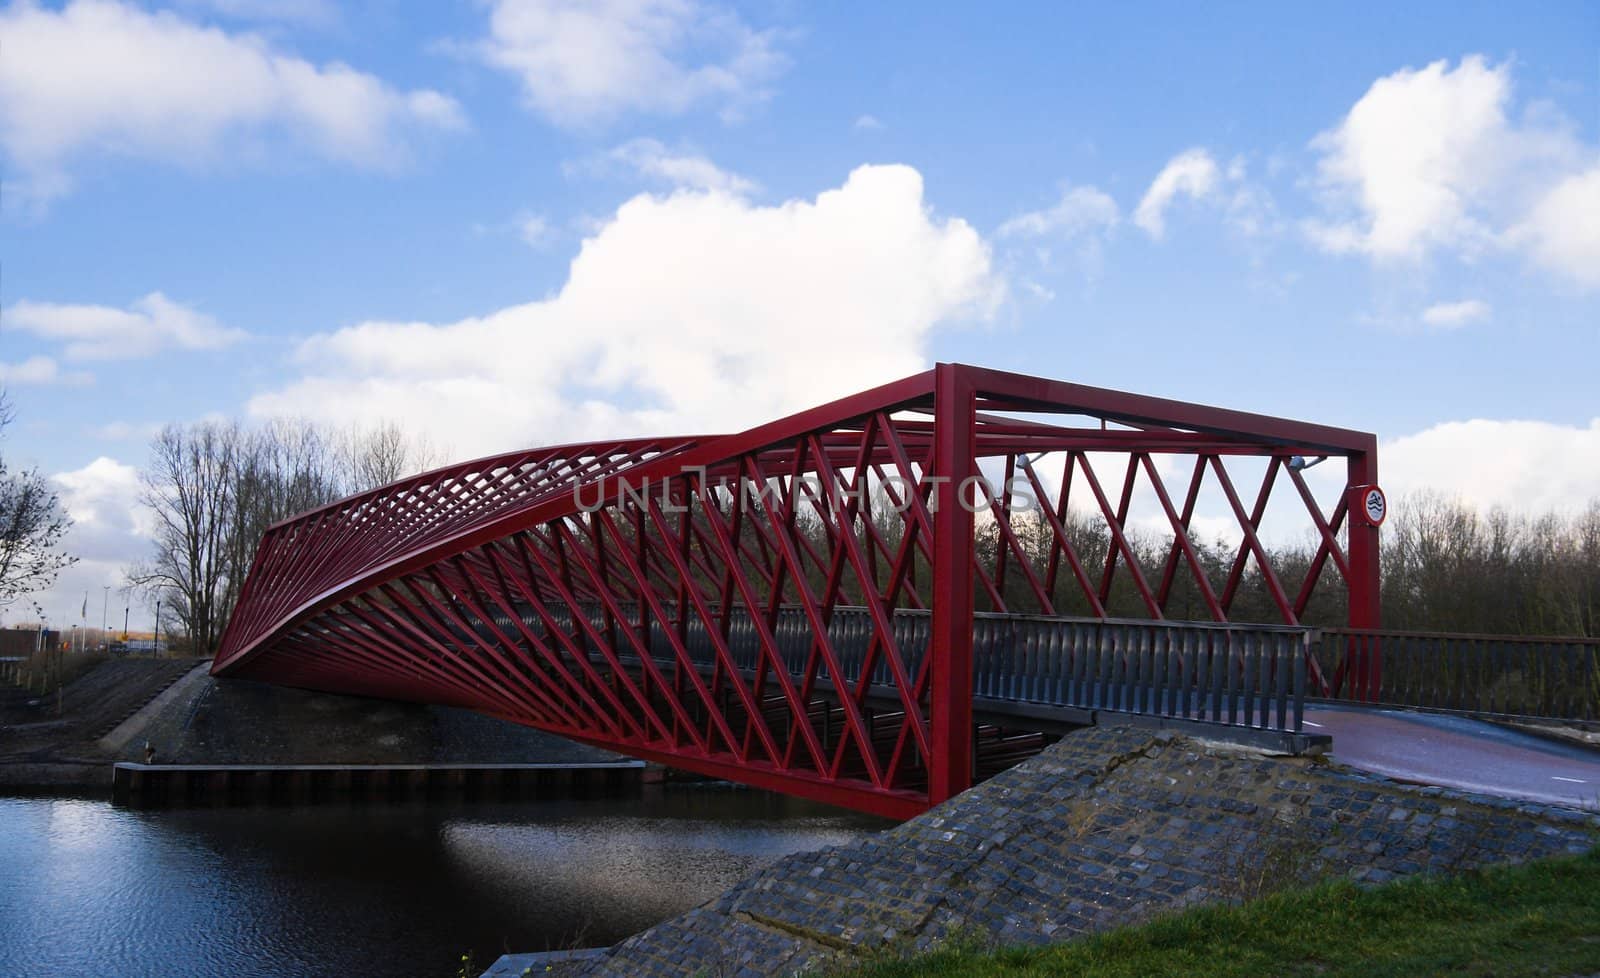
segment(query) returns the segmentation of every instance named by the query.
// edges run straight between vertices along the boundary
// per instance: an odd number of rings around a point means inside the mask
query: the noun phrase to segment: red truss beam
[[[645,759],[890,816],[908,817],[966,788],[975,776],[973,690],[976,613],[1173,618],[1174,595],[1191,586],[1203,618],[1226,622],[1247,591],[1264,593],[1273,621],[1296,625],[1323,581],[1346,589],[1351,627],[1378,627],[1376,528],[1354,519],[1347,490],[1376,482],[1375,438],[1358,432],[951,363],[736,434],[615,440],[519,451],[440,468],[284,520],[265,532],[212,670],[216,675],[470,708]],[[1307,568],[1277,568],[1260,535],[1270,499],[1286,478],[1278,503],[1301,507],[1318,547]],[[1225,573],[1214,579],[1192,529],[1205,490],[1221,493],[1239,542]],[[1295,457],[1346,459],[1345,492],[1320,503]],[[1354,690],[1376,689],[1376,652],[1348,665]],[[1265,463],[1249,509],[1238,490]],[[1190,473],[1176,486],[1160,474],[1184,459]],[[1154,531],[1162,556],[1151,562],[1145,542]]]

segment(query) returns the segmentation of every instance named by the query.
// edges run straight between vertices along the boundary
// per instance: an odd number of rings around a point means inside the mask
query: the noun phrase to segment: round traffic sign
[[[1362,509],[1368,522],[1375,526],[1381,525],[1386,517],[1387,513],[1386,497],[1380,488],[1372,486],[1366,488],[1362,494],[1361,503]]]

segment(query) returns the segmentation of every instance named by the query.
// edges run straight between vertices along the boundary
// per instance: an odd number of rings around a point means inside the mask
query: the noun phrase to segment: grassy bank
[[[1146,925],[1043,948],[988,950],[973,946],[954,946],[910,961],[885,961],[840,974],[837,978],[899,978],[903,976],[1092,976],[1100,978],[1313,976],[1317,978],[1399,976],[1584,976],[1600,971],[1600,848],[1584,856],[1478,871],[1451,878],[1416,878],[1365,891],[1343,881],[1308,890],[1280,893],[1243,906],[1200,908]]]
[[[23,662],[16,665],[15,685],[34,695],[53,694],[57,687],[69,685],[109,658],[106,654],[98,651],[57,653],[40,651],[33,653]]]

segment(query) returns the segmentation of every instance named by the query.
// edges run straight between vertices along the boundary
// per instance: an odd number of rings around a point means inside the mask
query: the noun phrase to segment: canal
[[[608,944],[698,904],[780,855],[845,842],[888,825],[882,821],[763,792],[711,785],[647,788],[637,797],[554,801],[141,810],[76,798],[0,798],[0,974],[12,978],[90,975],[174,978],[277,976],[393,978],[452,978],[469,950],[481,970],[501,953]]]

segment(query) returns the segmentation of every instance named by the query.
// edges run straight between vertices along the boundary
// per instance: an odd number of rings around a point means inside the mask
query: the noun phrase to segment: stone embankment
[[[636,935],[598,956],[560,966],[563,976],[783,976],[876,955],[913,953],[959,933],[1002,944],[1056,941],[1137,922],[1197,903],[1249,899],[1277,888],[1337,875],[1373,884],[1403,876],[1586,851],[1600,839],[1600,816],[1390,782],[1316,760],[1273,758],[1177,736],[1124,727],[1087,729],[925,815],[861,842],[788,857],[696,909]]]

